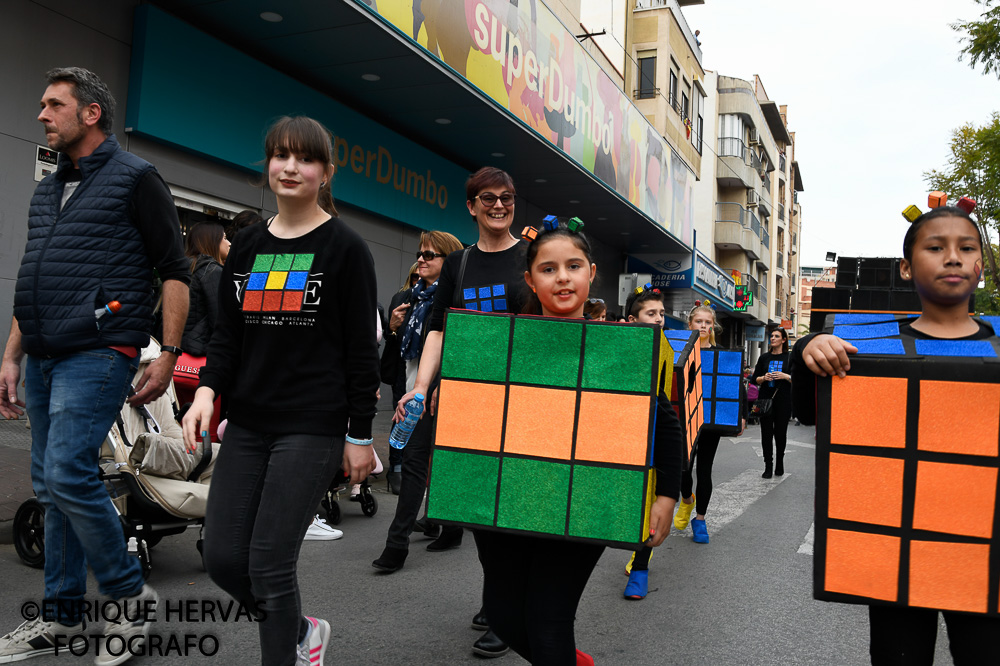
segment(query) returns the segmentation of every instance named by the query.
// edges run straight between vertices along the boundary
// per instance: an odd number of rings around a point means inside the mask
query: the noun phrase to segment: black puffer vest
[[[62,154],[56,171],[38,185],[30,203],[27,242],[15,289],[14,310],[22,335],[22,350],[31,355],[52,356],[81,350],[118,345],[142,347],[147,344],[152,320],[152,265],[147,256],[141,235],[130,219],[127,207],[132,193],[140,178],[155,167],[122,149],[112,134],[90,155],[79,160],[82,181],[60,212],[66,174],[72,169],[72,162]],[[115,299],[122,304],[120,312],[97,319],[94,312]]]

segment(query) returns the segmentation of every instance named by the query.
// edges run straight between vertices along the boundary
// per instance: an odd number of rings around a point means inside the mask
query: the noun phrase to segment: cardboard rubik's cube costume
[[[669,384],[674,358],[658,327],[551,318],[450,311],[446,314],[442,351],[442,374],[428,502],[430,519],[472,527],[600,543],[633,549],[648,536],[648,516],[655,489],[651,466],[656,398],[660,381]]]
[[[701,350],[701,367],[704,423],[701,429],[723,435],[738,435],[742,428],[743,409],[745,401],[745,395],[742,387],[743,355],[740,349],[728,349],[713,348]]]
[[[894,315],[833,315],[827,330],[858,347],[847,376],[817,379],[816,533],[813,592],[818,599],[856,603],[872,603],[1000,615],[1000,512],[997,507],[1000,429],[1000,340],[995,336],[985,340],[929,340],[900,335],[900,324],[913,319]],[[1000,318],[983,318],[996,332]]]
[[[684,466],[690,468],[695,442],[704,420],[702,377],[702,361],[699,332],[694,331],[664,329],[664,336],[674,352],[672,379],[670,385],[669,398],[679,418],[684,445]]]

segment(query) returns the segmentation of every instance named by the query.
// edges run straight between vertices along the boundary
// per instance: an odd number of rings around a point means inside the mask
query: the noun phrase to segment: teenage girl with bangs
[[[484,572],[484,601],[491,628],[520,655],[531,663],[558,666],[594,663],[592,657],[576,649],[573,626],[577,607],[588,580],[604,550],[605,546],[482,530],[473,530]],[[527,249],[524,279],[531,291],[524,313],[582,320],[591,284],[596,274],[590,243],[583,234],[569,231],[563,224],[554,230],[542,230]],[[680,459],[670,462],[662,458],[669,455],[668,447],[658,447],[657,451],[657,497],[651,512],[649,545],[658,546],[667,536],[679,482]],[[669,421],[661,407],[657,427],[666,428]],[[681,441],[676,415],[673,422],[676,442]],[[666,411],[673,412],[667,400]]]
[[[904,238],[900,272],[903,279],[912,280],[921,301],[921,314],[917,319],[900,327],[902,334],[925,340],[984,340],[997,333],[969,316],[969,301],[982,277],[983,262],[982,255],[983,240],[977,223],[964,211],[956,207],[945,206],[933,209],[919,217],[909,228]],[[940,612],[933,609],[869,605],[870,654],[872,665],[933,664]],[[793,377],[795,412],[804,424],[815,424],[815,375],[844,377],[850,370],[850,354],[857,353],[857,348],[836,336],[820,333],[807,336],[797,343],[793,352]],[[956,666],[1000,663],[1000,619],[979,615],[942,611],[949,638],[949,647]]]
[[[267,183],[276,196],[278,215],[242,231],[223,268],[219,318],[192,406],[183,419],[184,439],[191,451],[211,420],[214,397],[224,392],[228,397],[228,427],[214,472],[205,521],[204,561],[211,579],[248,609],[258,609],[261,662],[266,665],[321,665],[329,642],[330,626],[326,621],[302,616],[296,571],[299,549],[321,498],[339,467],[357,484],[374,468],[371,428],[380,380],[376,336],[376,281],[372,256],[361,237],[337,217],[329,185],[334,173],[330,133],[317,121],[303,117],[285,118],[272,125],[265,141]]]

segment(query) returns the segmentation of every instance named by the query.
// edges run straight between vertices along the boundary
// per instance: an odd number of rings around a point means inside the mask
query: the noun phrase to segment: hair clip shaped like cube
[[[947,205],[948,196],[944,192],[938,191],[934,191],[929,194],[928,201],[928,205],[931,209]]]
[[[538,234],[538,230],[535,228],[530,226],[526,226],[522,231],[521,238],[529,242],[533,241],[537,238]]]
[[[956,204],[956,206],[962,210],[967,214],[971,214],[977,205],[976,201],[967,196],[962,196]]]
[[[568,221],[567,226],[568,230],[574,233],[579,233],[583,231],[585,225],[582,220],[577,217],[573,217]]]
[[[902,215],[908,222],[913,223],[916,219],[922,215],[922,211],[918,207],[914,205],[910,205],[902,211]]]
[[[559,223],[557,216],[552,215],[546,215],[543,219],[543,228],[547,231],[553,231],[558,229]]]

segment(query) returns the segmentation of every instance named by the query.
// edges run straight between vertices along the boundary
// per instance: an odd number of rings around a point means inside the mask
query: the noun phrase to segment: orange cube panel
[[[577,430],[577,440],[574,458],[578,460],[624,464],[640,466],[649,464],[645,457],[648,446],[649,419],[651,404],[650,396],[596,393],[583,391],[581,397]]]
[[[898,597],[898,584],[900,549],[900,539],[896,537],[839,530],[830,530],[827,534],[825,582],[825,589],[830,592],[862,596],[885,601],[896,601]]]
[[[1000,431],[1000,385],[967,382],[933,381],[920,381],[920,403],[918,448],[922,450],[970,455],[994,456],[998,455],[998,435]],[[978,409],[970,410],[969,405],[976,405]],[[961,418],[955,418],[955,414],[962,414]]]
[[[436,440],[436,445],[495,452],[500,452],[506,386],[498,384],[489,384],[443,379],[440,386]],[[469,420],[468,414],[477,414],[476,420]]]
[[[887,526],[900,527],[902,518],[903,482],[904,462],[898,459],[831,453],[829,473],[829,514],[830,518]]]
[[[831,387],[833,404],[838,405],[831,415],[830,432],[830,444],[837,444],[905,448],[907,378],[853,376],[849,375],[845,378],[833,377]]]
[[[990,538],[993,532],[994,508],[997,495],[997,468],[919,461],[917,467],[916,496],[914,506],[914,528],[944,533],[986,538]]]
[[[576,391],[511,385],[509,394],[507,423],[504,444],[504,452],[509,453],[567,460],[571,459],[575,415]]]
[[[944,542],[913,541],[911,545],[910,566],[909,602],[911,606],[980,613],[987,612],[989,569],[989,546],[985,544],[964,544]]]

